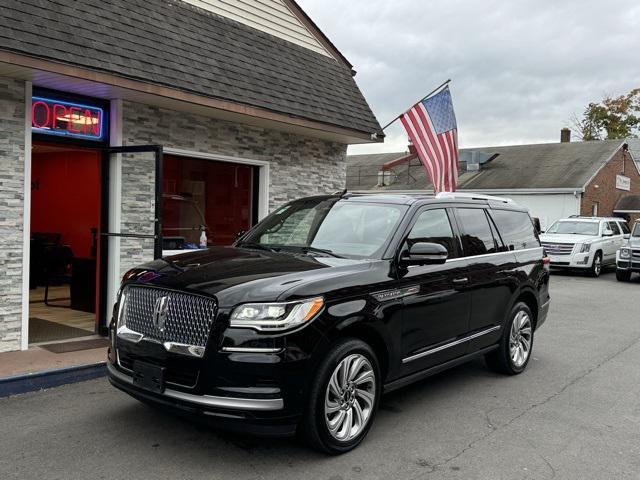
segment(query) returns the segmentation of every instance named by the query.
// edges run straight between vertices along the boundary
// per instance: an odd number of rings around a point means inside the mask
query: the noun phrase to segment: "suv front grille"
[[[217,312],[217,305],[215,300],[211,298],[165,289],[132,285],[125,287],[123,294],[125,301],[122,313],[124,318],[119,323],[124,324],[127,328],[144,336],[144,338],[155,340],[161,343],[170,342],[201,347],[205,347],[212,326]],[[154,312],[157,301],[166,296],[166,314],[163,319],[165,325],[157,325],[154,319]]]
[[[572,253],[575,243],[560,243],[546,242],[542,242],[542,246],[543,246],[547,254],[556,255],[569,255]]]

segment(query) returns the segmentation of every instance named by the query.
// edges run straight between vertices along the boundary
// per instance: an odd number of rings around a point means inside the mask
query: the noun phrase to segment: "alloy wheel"
[[[601,272],[602,264],[601,266],[601,261],[599,256],[596,256],[595,260],[594,258],[594,272],[596,276],[599,276]]]
[[[330,377],[329,383],[326,388],[324,413],[326,425],[332,437],[337,440],[345,442],[353,439],[361,433],[369,422],[374,408],[376,387],[376,380],[373,368],[369,360],[363,354],[351,354],[344,358],[336,367]]]
[[[509,348],[511,360],[516,368],[522,367],[526,362],[530,355],[532,338],[532,326],[530,316],[523,310],[519,310],[516,315],[512,323],[510,334]]]

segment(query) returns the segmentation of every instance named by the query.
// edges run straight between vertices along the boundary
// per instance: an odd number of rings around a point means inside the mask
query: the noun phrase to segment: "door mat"
[[[109,340],[106,338],[98,338],[96,339],[92,339],[59,343],[39,345],[39,347],[56,354],[101,348],[105,348],[109,346]]]
[[[29,317],[29,343],[38,343],[54,341],[86,336],[93,335],[95,331],[90,331],[35,317]]]

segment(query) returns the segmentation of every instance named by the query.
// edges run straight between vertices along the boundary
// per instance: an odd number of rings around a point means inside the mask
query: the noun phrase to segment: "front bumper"
[[[294,433],[299,419],[299,415],[288,415],[284,409],[284,398],[261,398],[202,395],[194,394],[168,388],[162,393],[157,393],[146,390],[134,385],[132,376],[119,370],[113,363],[109,362],[107,364],[109,382],[115,387],[142,401],[158,405],[174,412],[190,416],[205,417],[211,424],[225,429],[260,435],[269,435],[286,436]]]
[[[573,253],[566,255],[549,255],[550,261],[550,266],[553,268],[582,269],[590,268],[593,262],[593,251],[580,253]]]
[[[617,269],[622,270],[640,273],[640,258],[635,257],[622,259],[618,253],[616,261],[616,265]]]

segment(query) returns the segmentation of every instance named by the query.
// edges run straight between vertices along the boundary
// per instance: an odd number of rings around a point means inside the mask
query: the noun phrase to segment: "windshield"
[[[640,237],[640,222],[636,222],[633,230],[632,235],[634,237]]]
[[[599,234],[599,222],[577,221],[562,220],[556,222],[548,229],[546,233],[559,234],[574,234],[595,236]]]
[[[235,246],[253,248],[262,248],[278,251],[294,251],[312,255],[352,258],[381,258],[387,243],[407,208],[403,205],[356,202],[333,197],[328,197],[294,202],[281,207],[254,228]]]

